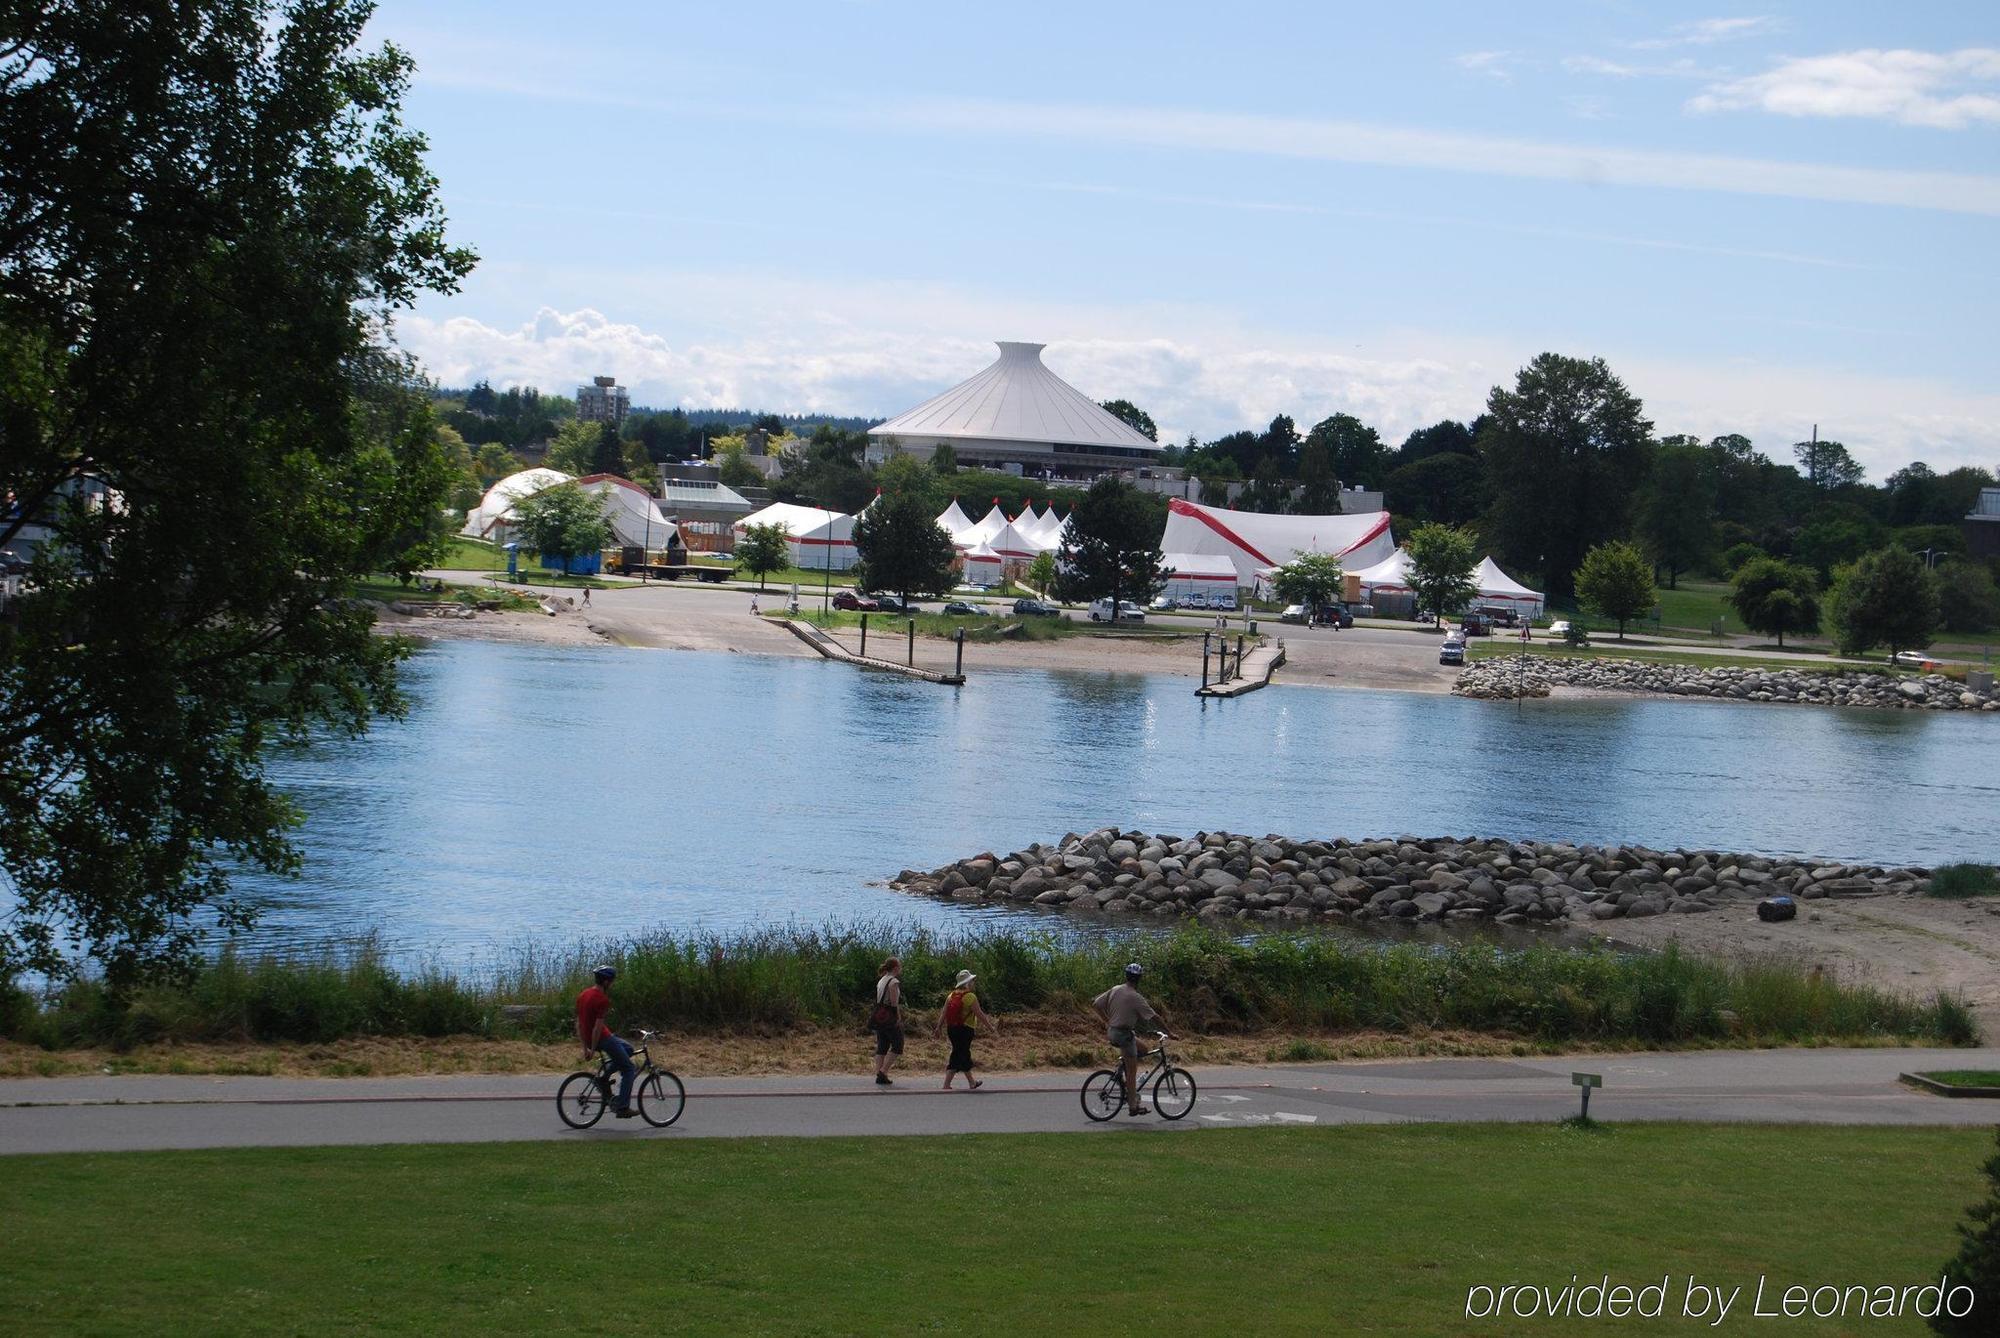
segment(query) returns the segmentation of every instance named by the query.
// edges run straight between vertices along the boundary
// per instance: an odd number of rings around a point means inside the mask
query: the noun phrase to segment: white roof
[[[1003,525],[985,538],[984,543],[994,552],[1007,559],[1028,560],[1045,551],[1045,546],[1023,533],[1013,523],[1003,521]]]
[[[497,525],[511,519],[513,505],[522,498],[573,480],[572,476],[557,470],[542,468],[531,468],[502,478],[486,491],[480,504],[469,512],[461,533],[471,537],[484,537]]]
[[[662,482],[662,508],[669,512],[690,509],[713,511],[731,511],[747,513],[753,509],[752,504],[732,488],[713,480],[683,479],[669,479]]]
[[[972,543],[984,542],[1009,524],[1008,519],[996,500],[989,511],[965,533]]]
[[[1406,584],[1410,559],[1405,549],[1399,547],[1388,558],[1372,566],[1352,573],[1363,586],[1382,585],[1402,587]]]
[[[1003,561],[1002,556],[987,544],[979,543],[970,548],[964,555],[966,561],[974,562],[999,563]]]
[[[1229,557],[1217,554],[1186,553],[1164,552],[1160,570],[1163,574],[1177,579],[1226,581],[1233,582],[1237,579],[1236,565]]]
[[[973,527],[970,519],[959,506],[958,500],[954,498],[949,506],[936,518],[939,525],[955,538],[962,532]]]
[[[578,480],[582,490],[598,498],[603,513],[612,526],[615,542],[621,545],[666,547],[678,529],[660,510],[645,488],[622,477],[611,475],[590,475]]]
[[[1055,375],[1041,361],[1042,343],[999,341],[1000,358],[973,377],[868,431],[871,438],[908,436],[928,441],[962,439],[1035,442],[1069,446],[1137,448],[1157,453],[1159,446]]]
[[[817,537],[844,541],[852,537],[853,516],[820,508],[787,503],[773,503],[734,523],[732,530],[741,534],[751,525],[779,524],[793,540]]]
[[[1481,595],[1490,598],[1510,598],[1540,601],[1543,597],[1542,593],[1531,590],[1510,577],[1488,556],[1481,561],[1474,575],[1474,580]]]
[[[1176,498],[1169,500],[1169,513],[1160,546],[1164,552],[1221,555],[1231,557],[1243,585],[1251,584],[1258,570],[1290,562],[1300,553],[1313,552],[1339,557],[1347,566],[1372,565],[1391,555],[1395,548],[1388,511],[1325,516],[1274,515],[1211,507]]]

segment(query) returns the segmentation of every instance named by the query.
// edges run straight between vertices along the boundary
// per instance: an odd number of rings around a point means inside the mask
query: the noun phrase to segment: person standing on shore
[[[577,1032],[587,1062],[600,1051],[621,1074],[620,1089],[611,1107],[616,1118],[630,1118],[636,1113],[631,1106],[631,1095],[636,1075],[630,1046],[609,1029],[605,1021],[611,1005],[609,991],[616,974],[614,967],[603,965],[594,971],[594,984],[578,995],[576,1002],[576,1020]]]
[[[874,1006],[870,1018],[870,1027],[875,1035],[875,1083],[882,1086],[893,1085],[888,1071],[903,1054],[905,1041],[901,1003],[900,960],[892,956],[883,962],[879,970]]]
[[[971,970],[961,970],[934,1027],[934,1035],[944,1035],[950,1040],[951,1049],[943,1085],[945,1090],[952,1090],[954,1076],[961,1071],[966,1075],[969,1090],[976,1090],[984,1084],[972,1076],[973,1063],[971,1044],[976,1034],[975,1023],[997,1031],[997,1025],[985,1012],[971,986],[977,977]]]

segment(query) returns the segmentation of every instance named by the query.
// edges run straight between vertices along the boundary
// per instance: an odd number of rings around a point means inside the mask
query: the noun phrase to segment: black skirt
[[[974,1028],[962,1025],[947,1026],[946,1031],[951,1047],[947,1068],[948,1072],[970,1072],[974,1065],[971,1053],[971,1045],[975,1035]]]

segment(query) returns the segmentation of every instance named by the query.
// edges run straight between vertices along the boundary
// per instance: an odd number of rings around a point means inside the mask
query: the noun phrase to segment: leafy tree
[[[54,530],[0,639],[0,869],[12,903],[0,929],[0,979],[22,970],[61,978],[91,960],[114,990],[192,965],[199,924],[243,927],[255,910],[232,895],[233,869],[296,872],[295,807],[266,778],[267,747],[365,730],[373,716],[402,710],[395,669],[407,643],[373,635],[369,607],[345,598],[355,578],[382,570],[405,578],[431,561],[452,474],[424,388],[385,340],[393,314],[427,292],[453,292],[475,257],[449,245],[423,142],[398,116],[412,65],[394,46],[358,51],[370,6],[347,0],[285,6],[251,0],[195,0],[136,8],[104,0],[10,6],[0,47],[0,497],[0,550],[30,518],[53,513]],[[67,506],[66,497],[108,488],[116,506]]]
[[[959,468],[955,450],[949,443],[941,443],[934,448],[930,466],[938,477],[948,477],[957,473]]]
[[[604,512],[602,498],[573,483],[564,483],[524,497],[514,505],[514,526],[541,556],[557,558],[566,572],[577,557],[602,550],[613,541],[613,529]]]
[[[857,517],[852,535],[859,558],[854,578],[863,589],[895,591],[907,601],[912,594],[933,595],[949,591],[957,584],[957,552],[948,533],[935,520],[937,508],[923,491],[908,490],[881,496]],[[920,461],[912,461],[928,473],[929,466]]]
[[[752,430],[762,431],[771,436],[783,435],[786,430],[784,420],[777,414],[767,412],[754,417],[749,425]]]
[[[1611,541],[1594,547],[1586,555],[1576,577],[1576,591],[1579,601],[1585,608],[1617,622],[1619,640],[1623,640],[1626,624],[1653,607],[1657,600],[1652,564],[1638,548],[1629,542]]]
[[[2000,625],[2000,593],[1990,572],[1978,563],[1956,557],[1941,564],[1935,569],[1939,588],[1941,624],[1944,630],[1961,633],[1980,633]]]
[[[1720,564],[1723,573],[1733,577],[1746,563],[1771,556],[1762,549],[1752,543],[1738,543],[1729,548],[1721,555]]]
[[[1037,554],[1028,566],[1025,575],[1027,581],[1033,588],[1045,592],[1049,591],[1057,576],[1057,566],[1054,554],[1047,552]]]
[[[500,479],[526,469],[525,462],[496,443],[487,443],[479,448],[474,456],[475,470],[482,487],[490,487]]]
[[[1506,559],[1542,574],[1552,595],[1572,594],[1583,556],[1590,548],[1628,532],[1632,502],[1650,464],[1652,423],[1643,416],[1643,407],[1601,359],[1582,360],[1545,352],[1519,372],[1514,390],[1495,387],[1488,399],[1489,416],[1481,438],[1495,500],[1492,508],[1493,538]]]
[[[1873,552],[1837,572],[1827,609],[1842,654],[1858,654],[1878,646],[1886,646],[1890,652],[1928,647],[1941,620],[1938,582],[1919,557],[1899,548],[1890,547]]]
[[[1126,423],[1151,441],[1158,442],[1158,432],[1156,424],[1150,415],[1126,399],[1116,399],[1102,403],[1100,407]]]
[[[1232,433],[1207,443],[1200,453],[1203,457],[1228,459],[1233,463],[1235,472],[1226,475],[1213,465],[1199,472],[1200,477],[1242,479],[1249,477],[1265,455],[1265,438],[1257,433],[1245,430]]]
[[[1263,434],[1257,438],[1257,455],[1259,463],[1270,462],[1279,478],[1292,477],[1296,471],[1296,457],[1301,438],[1293,419],[1285,414],[1276,415]],[[1251,467],[1250,474],[1255,478],[1256,468]]]
[[[1815,633],[1820,627],[1819,582],[1814,572],[1806,566],[1758,555],[1742,564],[1735,574],[1729,601],[1746,625],[1754,631],[1775,636],[1781,648],[1786,633]]]
[[[875,488],[861,462],[868,440],[865,431],[821,424],[801,446],[782,457],[782,474],[772,482],[772,493],[777,500],[810,504],[851,514],[866,505]]]
[[[1267,456],[1258,465],[1252,475],[1249,485],[1238,498],[1238,506],[1242,509],[1255,512],[1274,514],[1289,510],[1291,487],[1284,481],[1277,459]]]
[[[715,458],[717,462],[719,482],[732,488],[760,486],[764,480],[764,475],[748,461],[745,444],[739,439],[732,439],[718,449]]]
[[[1400,468],[1442,453],[1453,453],[1471,456],[1477,455],[1476,429],[1455,420],[1444,420],[1429,427],[1412,431],[1398,450],[1393,462],[1395,467]]]
[[[790,564],[789,534],[785,527],[774,522],[748,525],[736,544],[735,553],[737,565],[758,579],[760,593],[765,587],[765,579],[769,573],[783,569]]]
[[[1283,601],[1305,605],[1308,610],[1316,610],[1338,602],[1342,591],[1343,575],[1342,565],[1337,557],[1315,553],[1301,553],[1290,562],[1277,568],[1272,577],[1273,589]]]
[[[1119,600],[1149,601],[1164,584],[1160,571],[1163,555],[1156,545],[1163,528],[1156,509],[1128,483],[1110,474],[1098,479],[1071,512],[1058,555],[1055,594],[1067,602],[1087,603],[1103,597],[1112,600],[1114,626]]]
[[[1841,442],[1827,440],[1813,440],[1794,444],[1794,454],[1801,470],[1812,487],[1823,492],[1832,492],[1860,483],[1865,471]]]
[[[1433,523],[1420,526],[1407,537],[1404,546],[1410,560],[1407,576],[1420,614],[1428,612],[1434,620],[1461,611],[1478,592],[1474,576],[1478,561],[1474,537],[1464,529]]]
[[[1310,442],[1315,441],[1329,449],[1336,478],[1349,487],[1380,488],[1392,465],[1393,457],[1374,428],[1347,414],[1334,414],[1316,424],[1306,438]]]
[[[1947,1293],[1959,1287],[1969,1288],[1975,1297],[1971,1310],[1957,1318],[1942,1312],[1928,1321],[1930,1329],[1951,1338],[1991,1338],[1994,1312],[2000,1305],[2000,1151],[1988,1157],[1982,1168],[1988,1183],[1987,1196],[1967,1209],[1966,1220],[1957,1226],[1960,1243],[1959,1253],[1945,1265],[1942,1276]]]
[[[588,421],[573,420],[559,426],[544,456],[543,467],[579,477],[594,472],[593,466],[599,438],[599,425]]]
[[[1487,505],[1485,469],[1473,455],[1439,451],[1397,468],[1385,479],[1385,504],[1400,517],[1419,523],[1468,524],[1477,518]]]
[[[933,518],[944,508],[941,488],[933,465],[913,454],[899,453],[886,460],[873,471],[874,482],[887,496],[915,495]]]
[[[1850,504],[1832,503],[1820,508],[1811,522],[1797,532],[1792,541],[1792,555],[1827,576],[1837,567],[1849,563],[1882,544],[1882,530],[1860,507]]]
[[[1326,441],[1309,436],[1299,449],[1298,474],[1301,489],[1294,505],[1298,514],[1313,515],[1339,514],[1341,508],[1341,493],[1339,479],[1334,466],[1332,449]]]
[[[616,424],[604,422],[596,426],[596,439],[594,443],[588,472],[625,476],[626,464],[624,448]]]
[[[1677,588],[1678,573],[1710,559],[1713,525],[1713,482],[1707,470],[1704,449],[1690,438],[1662,444],[1655,456],[1650,474],[1637,504],[1637,532],[1656,562],[1667,570],[1669,588]]]

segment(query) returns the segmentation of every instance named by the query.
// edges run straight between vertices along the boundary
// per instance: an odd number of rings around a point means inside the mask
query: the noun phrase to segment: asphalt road
[[[858,1077],[694,1078],[682,1121],[666,1131],[611,1118],[581,1134],[561,1125],[552,1104],[558,1075],[364,1079],[293,1079],[130,1076],[0,1081],[0,1154],[218,1147],[594,1139],[1043,1132],[1185,1132],[1266,1125],[1452,1121],[1497,1122],[1554,1120],[1577,1110],[1573,1070],[1603,1075],[1591,1113],[1606,1120],[1671,1120],[1819,1124],[1970,1125],[2000,1122],[1994,1101],[1933,1097],[1898,1083],[1899,1072],[1931,1068],[2000,1068],[2000,1051],[1870,1049],[1659,1053],[1523,1059],[1461,1059],[1196,1070],[1201,1093],[1191,1115],[1176,1125],[1151,1115],[1092,1126],[1077,1099],[1081,1074],[1053,1073],[989,1079],[981,1092],[940,1092],[937,1074],[904,1074],[890,1090]]]

